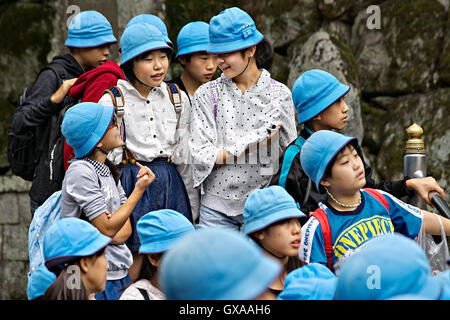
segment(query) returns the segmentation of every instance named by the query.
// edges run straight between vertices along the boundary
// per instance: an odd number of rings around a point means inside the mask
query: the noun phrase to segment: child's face
[[[188,62],[182,56],[179,58],[181,63],[184,65],[184,72],[188,73],[191,78],[202,84],[210,81],[216,71],[217,67],[214,60],[214,56],[209,54],[203,53],[195,53],[190,56],[190,61]]]
[[[253,57],[256,47],[252,47],[245,51],[245,55],[243,57],[240,51],[215,55],[215,62],[222,71],[225,77],[230,79],[235,77],[241,74],[245,69],[248,63],[248,58]]]
[[[163,81],[167,73],[169,65],[168,55],[164,51],[158,50],[154,50],[149,53],[145,58],[139,61],[133,61],[133,70],[137,78],[142,82],[147,85],[151,87],[156,87],[160,85]]]
[[[335,162],[331,170],[331,176],[323,179],[321,184],[327,187],[332,194],[352,195],[362,188],[366,183],[364,166],[362,161],[354,147],[351,145],[347,145],[341,152],[337,154]]]
[[[95,256],[87,257],[85,261],[88,268],[86,273],[84,275],[84,283],[86,287],[90,292],[90,293],[103,291],[105,288],[107,278],[108,264],[106,260],[105,253],[99,256]]]
[[[110,44],[106,44],[101,46],[89,48],[80,48],[79,53],[80,58],[81,56],[81,64],[89,69],[97,67],[106,62],[110,53]]]
[[[329,130],[341,130],[345,128],[348,116],[349,107],[347,105],[342,96],[341,98],[326,109],[321,113],[318,121],[322,128],[325,128]]]
[[[103,149],[109,151],[113,149],[121,146],[124,144],[120,136],[119,131],[119,130],[117,126],[114,121],[109,127],[106,133],[101,141]]]
[[[294,218],[289,218],[278,223],[271,225],[257,234],[257,236],[262,247],[267,249],[271,252],[278,256],[296,256],[298,253],[300,245],[301,231],[301,225],[298,219]]]

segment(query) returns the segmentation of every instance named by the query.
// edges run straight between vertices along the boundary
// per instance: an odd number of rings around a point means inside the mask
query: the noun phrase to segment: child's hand
[[[52,103],[57,104],[61,103],[69,92],[69,91],[74,84],[76,82],[77,78],[71,78],[73,79],[65,80],[56,92],[52,95],[50,99],[51,99]]]
[[[135,187],[136,188],[143,190],[145,190],[154,180],[156,178],[154,174],[148,167],[144,166],[143,166],[138,162],[136,162],[136,164],[140,169],[137,175],[138,180],[137,181]]]
[[[420,197],[426,201],[429,205],[434,207],[430,200],[428,195],[432,191],[436,191],[440,194],[442,198],[445,198],[445,193],[443,189],[439,186],[436,180],[432,177],[428,177],[424,178],[414,178],[406,180],[406,188],[409,190],[415,190]]]

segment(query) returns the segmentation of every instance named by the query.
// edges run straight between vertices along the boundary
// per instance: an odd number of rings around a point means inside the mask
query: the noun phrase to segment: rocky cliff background
[[[14,103],[25,87],[33,82],[39,70],[55,55],[66,52],[63,45],[67,32],[66,21],[78,10],[98,10],[110,20],[118,40],[128,20],[137,14],[150,13],[158,15],[166,22],[171,40],[175,43],[178,32],[185,23],[197,20],[206,21],[227,7],[238,6],[248,12],[254,19],[258,29],[273,43],[276,53],[274,65],[271,71],[274,78],[285,83],[291,88],[295,79],[305,71],[315,68],[322,68],[353,88],[345,98],[351,109],[350,120],[345,132],[358,138],[362,145],[367,159],[373,168],[378,179],[400,179],[403,175],[404,146],[408,138],[405,129],[415,122],[423,128],[428,164],[428,174],[434,176],[450,198],[450,162],[449,158],[450,138],[450,27],[449,0],[253,0],[241,1],[181,0],[127,1],[120,0],[38,1],[24,1],[2,0],[0,4],[0,69],[2,73],[0,83],[0,234],[0,299],[25,298],[27,263],[26,232],[29,224],[28,199],[26,195],[28,183],[10,174],[6,155],[7,131],[14,109]],[[169,78],[180,73],[179,64],[172,63]],[[112,49],[112,60],[117,58],[117,44]]]

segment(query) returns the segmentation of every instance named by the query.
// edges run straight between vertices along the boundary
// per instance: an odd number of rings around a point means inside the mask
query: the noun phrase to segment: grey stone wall
[[[30,183],[20,178],[13,176],[2,176],[0,179],[0,300],[9,299],[26,299],[26,293],[28,266],[28,244],[27,240],[28,230],[31,219],[28,191],[30,187]]]

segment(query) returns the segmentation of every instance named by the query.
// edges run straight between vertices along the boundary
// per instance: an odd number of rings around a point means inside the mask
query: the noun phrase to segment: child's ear
[[[328,178],[324,178],[320,181],[320,185],[327,187],[331,186],[330,185],[330,184],[328,180]]]
[[[89,264],[87,260],[89,258],[85,257],[82,257],[79,262],[80,268],[82,272],[87,273],[89,269]]]
[[[150,262],[153,266],[157,268],[158,267],[159,267],[161,255],[159,254],[147,254],[147,256]]]
[[[178,56],[178,62],[183,66],[185,66],[187,63],[186,58],[184,56],[180,56],[179,58]]]
[[[254,232],[254,234],[255,238],[261,241],[264,239],[264,235],[262,231],[258,231]]]
[[[321,114],[323,113],[321,113],[317,115],[310,120],[312,120],[317,121],[322,120]]]
[[[103,147],[103,143],[100,141],[97,145],[98,149],[99,148]]]

